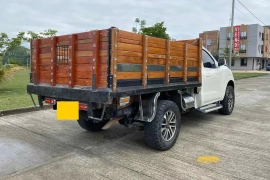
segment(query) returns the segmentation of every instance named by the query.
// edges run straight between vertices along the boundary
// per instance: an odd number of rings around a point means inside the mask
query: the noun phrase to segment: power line
[[[266,26],[266,24],[264,23],[256,16],[242,3],[241,4],[240,0],[237,0],[245,9],[249,11],[252,15]]]
[[[253,20],[241,11],[235,6],[236,9],[245,16],[252,21],[253,21]]]

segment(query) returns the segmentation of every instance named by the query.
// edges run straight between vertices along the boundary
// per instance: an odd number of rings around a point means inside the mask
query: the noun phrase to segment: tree
[[[28,31],[27,33],[23,32],[19,32],[14,38],[9,38],[7,34],[5,33],[0,33],[0,82],[3,82],[3,78],[5,78],[5,71],[2,64],[3,64],[2,60],[4,60],[7,53],[8,52],[12,53],[15,49],[20,47],[23,41],[24,42],[29,42],[32,40],[30,39],[43,38],[50,37],[56,35],[57,31],[55,30],[49,29],[39,33],[36,33],[32,31]]]
[[[220,57],[222,57],[228,60],[229,60],[230,48],[226,47],[228,48],[221,48],[219,49],[219,53]],[[234,61],[238,55],[238,53],[232,50],[232,58],[231,65],[235,64],[234,63]]]
[[[133,27],[132,30],[135,33],[142,34],[155,37],[166,39],[170,40],[171,39],[167,33],[166,34],[167,29],[168,28],[164,27],[164,21],[159,23],[154,24],[153,26],[147,27],[146,26],[146,20],[141,20],[138,18],[135,19],[136,27]],[[137,28],[138,24],[140,25],[139,29]]]

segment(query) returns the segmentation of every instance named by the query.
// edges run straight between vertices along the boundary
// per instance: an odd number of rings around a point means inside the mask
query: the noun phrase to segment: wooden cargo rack
[[[165,86],[171,86],[179,84],[185,84],[194,83],[199,85],[201,81],[202,47],[202,41],[200,38],[196,39],[179,41],[172,41],[124,31],[113,27],[108,29],[101,30],[97,30],[69,35],[57,36],[48,38],[32,40],[31,43],[31,72],[32,82],[36,85],[40,85],[44,84],[51,87],[58,86],[71,88],[78,87],[91,87],[92,90],[105,89],[109,89],[113,92],[117,92],[122,88],[141,88],[146,89],[150,87]]]

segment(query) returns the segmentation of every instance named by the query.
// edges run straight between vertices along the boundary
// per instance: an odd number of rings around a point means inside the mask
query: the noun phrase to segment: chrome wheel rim
[[[169,141],[174,137],[176,130],[176,126],[177,120],[176,115],[173,111],[169,110],[171,111],[167,111],[164,115],[162,124],[161,129],[161,134],[163,138],[165,141]]]
[[[228,95],[228,106],[230,110],[232,110],[234,101],[232,92],[230,91]]]

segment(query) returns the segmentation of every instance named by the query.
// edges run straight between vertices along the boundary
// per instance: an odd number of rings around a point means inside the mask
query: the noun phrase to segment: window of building
[[[203,50],[202,55],[202,59],[204,67],[208,68],[212,68],[216,67],[214,61],[211,57],[207,52]]]
[[[230,31],[227,35],[227,39],[230,39],[231,35]]]
[[[247,59],[245,58],[241,58],[241,66],[247,66]]]
[[[243,39],[245,39],[247,36],[246,31],[242,31],[241,34],[240,38]]]
[[[262,33],[262,40],[264,40],[264,33]]]
[[[246,50],[246,45],[245,44],[241,44],[240,49],[242,50]]]
[[[207,45],[211,45],[211,39],[207,39]]]

